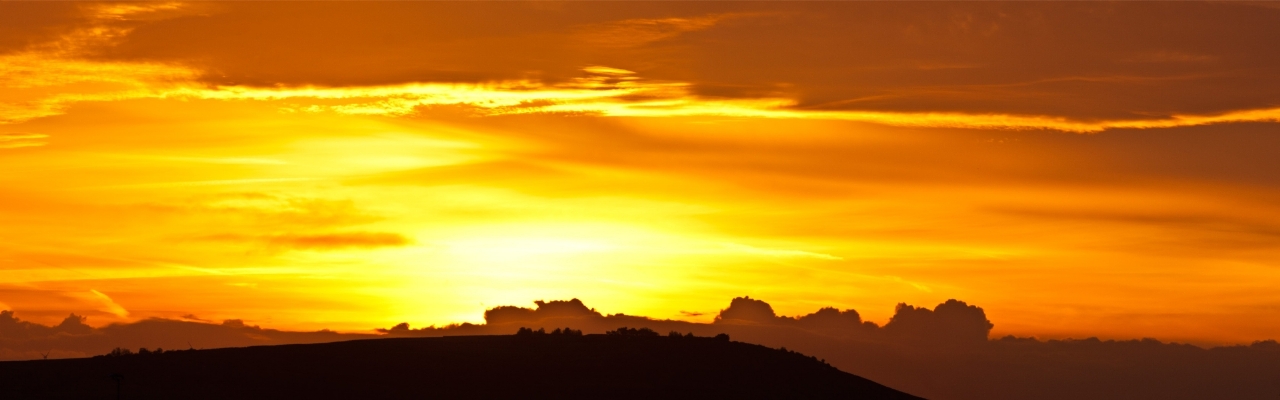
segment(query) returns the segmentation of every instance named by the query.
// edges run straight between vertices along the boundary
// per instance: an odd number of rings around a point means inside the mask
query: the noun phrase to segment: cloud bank
[[[1271,399],[1280,393],[1280,384],[1275,375],[1280,369],[1280,343],[1262,340],[1251,345],[1205,348],[1150,339],[1118,341],[1095,339],[1045,341],[1018,337],[988,338],[992,325],[982,308],[952,299],[930,309],[899,303],[892,318],[882,326],[862,319],[857,311],[826,308],[795,317],[777,315],[768,303],[748,297],[736,298],[709,323],[694,323],[620,314],[606,314],[589,307],[579,300],[535,301],[535,307],[499,306],[484,312],[485,324],[463,324],[415,329],[403,323],[368,334],[337,333],[332,331],[288,332],[251,326],[237,319],[214,324],[191,317],[184,321],[157,319],[93,328],[85,323],[85,318],[73,314],[54,327],[19,320],[12,311],[0,312],[0,358],[23,359],[75,357],[102,354],[116,347],[178,349],[321,342],[382,337],[436,337],[440,336],[512,334],[522,327],[550,330],[567,327],[593,334],[626,327],[709,336],[726,333],[734,340],[785,348],[818,357],[841,369],[914,394],[933,399],[1077,399],[1084,398],[1175,399],[1231,398],[1236,399]]]

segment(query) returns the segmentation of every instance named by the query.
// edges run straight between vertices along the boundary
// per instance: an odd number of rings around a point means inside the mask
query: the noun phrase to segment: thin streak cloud
[[[776,249],[761,248],[757,247],[733,243],[723,245],[732,251],[755,255],[771,257],[789,257],[812,258],[827,260],[842,260],[844,258],[828,254],[798,250]]]

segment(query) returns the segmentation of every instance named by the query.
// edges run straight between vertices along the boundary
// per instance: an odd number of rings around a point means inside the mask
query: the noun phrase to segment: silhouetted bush
[[[730,339],[729,335],[724,333],[719,333],[721,334],[717,334],[714,338],[718,340],[725,341],[729,341]]]

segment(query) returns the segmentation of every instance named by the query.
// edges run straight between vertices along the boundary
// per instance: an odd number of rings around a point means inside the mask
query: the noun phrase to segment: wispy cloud
[[[213,180],[147,183],[141,184],[116,185],[87,187],[82,189],[102,189],[157,188],[186,187],[247,185],[266,183],[302,182],[319,180],[316,178],[311,178],[301,177],[299,178],[268,178],[246,179],[235,179]]]
[[[192,157],[170,156],[130,155],[116,155],[116,157],[128,159],[142,160],[165,161],[210,164],[241,165],[286,165],[290,163],[280,160],[267,158],[247,157]]]
[[[209,240],[258,243],[273,247],[279,247],[304,250],[331,250],[357,248],[401,247],[412,243],[410,239],[397,233],[377,232],[345,232],[343,233],[306,234],[255,235],[232,234],[225,234],[208,236],[203,239]]]
[[[741,17],[748,14],[718,14],[698,17],[674,18],[650,18],[630,19],[586,26],[580,29],[579,37],[585,42],[593,45],[611,47],[630,47],[675,37],[685,33],[708,29],[727,19]]]
[[[47,145],[46,140],[49,135],[30,133],[0,133],[0,149],[8,149],[28,147],[37,147]]]
[[[332,112],[341,114],[402,116],[415,114],[423,106],[447,105],[471,107],[483,115],[542,114],[592,115],[610,117],[696,117],[701,116],[780,119],[841,120],[909,127],[1020,130],[1053,130],[1078,133],[1094,133],[1115,129],[1152,129],[1248,122],[1280,122],[1280,108],[1267,108],[1201,115],[1181,114],[1153,118],[1086,121],[1059,116],[992,113],[867,111],[849,110],[799,110],[795,99],[775,97],[726,99],[706,99],[693,94],[691,82],[648,82],[613,68],[594,66],[587,69],[593,74],[564,84],[550,84],[527,80],[474,84],[452,83],[420,83],[396,85],[356,87],[271,87],[226,86],[214,88],[187,86],[159,93],[159,97],[231,100],[288,101],[300,105],[281,109],[287,112]],[[615,79],[620,75],[630,79]]]
[[[86,101],[108,101],[155,96],[158,90],[178,82],[192,82],[198,75],[198,71],[185,66],[151,62],[108,62],[89,60],[85,56],[97,49],[112,45],[131,32],[133,28],[117,25],[118,21],[136,18],[149,13],[180,9],[180,3],[158,3],[154,4],[114,4],[85,6],[86,14],[90,16],[88,23],[70,31],[55,40],[30,46],[22,51],[0,55],[0,86],[7,90],[13,101],[0,101],[0,124],[21,122],[32,119],[60,114],[71,104]]]
[[[117,303],[107,295],[92,288],[89,292],[95,297],[101,301],[106,311],[119,317],[126,318],[129,316],[129,312],[122,306]]]

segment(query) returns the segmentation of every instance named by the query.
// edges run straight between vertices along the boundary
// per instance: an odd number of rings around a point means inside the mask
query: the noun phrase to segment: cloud
[[[304,250],[332,250],[353,248],[362,249],[385,247],[399,247],[411,244],[412,240],[400,234],[383,232],[344,232],[342,233],[312,234],[286,234],[253,236],[255,235],[227,234],[206,236],[202,238],[206,240],[259,243],[268,246]]]
[[[933,342],[958,341],[980,342],[985,341],[994,325],[986,317],[985,312],[980,308],[953,299],[937,306],[933,310],[915,307],[902,303],[898,305],[893,316],[883,328],[888,334],[923,339]]]
[[[8,149],[28,147],[37,147],[46,145],[47,143],[44,139],[48,139],[49,135],[30,133],[0,133],[0,149]]]
[[[1197,46],[1131,53],[1144,62],[1122,62],[1113,70],[1071,74],[1048,67],[1020,69],[1048,72],[1034,76],[1014,74],[992,81],[993,68],[963,68],[969,76],[937,85],[927,77],[894,77],[874,92],[830,83],[843,81],[826,71],[854,71],[897,74],[929,74],[937,68],[881,68],[871,65],[842,65],[850,60],[813,60],[783,56],[795,47],[844,48],[867,27],[828,26],[827,14],[872,18],[861,8],[884,8],[881,19],[864,24],[889,28],[955,25],[956,16],[1002,27],[1012,22],[988,16],[984,6],[913,14],[909,5],[844,5],[824,10],[801,5],[771,5],[772,11],[733,11],[669,17],[635,18],[581,24],[583,40],[608,47],[632,47],[675,39],[687,32],[703,31],[734,18],[753,22],[720,35],[681,43],[689,49],[752,41],[742,29],[763,29],[785,36],[817,29],[805,39],[824,38],[814,43],[777,40],[759,41],[761,46],[711,60],[685,74],[671,75],[669,68],[622,68],[636,61],[619,56],[617,63],[545,66],[544,70],[580,69],[579,77],[559,72],[547,78],[499,76],[468,80],[415,78],[381,83],[274,82],[255,84],[207,81],[219,67],[192,63],[189,57],[171,58],[142,54],[131,57],[107,57],[101,53],[128,46],[141,30],[149,40],[171,39],[148,27],[176,28],[173,18],[187,18],[191,22],[248,15],[286,5],[254,9],[228,5],[228,13],[198,13],[192,4],[165,3],[141,6],[92,6],[91,18],[52,41],[0,56],[1,86],[25,90],[0,103],[0,123],[12,123],[63,113],[70,105],[81,102],[138,99],[202,99],[267,102],[285,112],[400,116],[415,115],[424,107],[465,106],[483,115],[542,114],[657,118],[686,116],[857,121],[894,126],[937,128],[1039,130],[1091,133],[1120,129],[1153,129],[1251,122],[1280,123],[1280,110],[1266,100],[1210,108],[1175,105],[1153,107],[1156,102],[1186,96],[1168,96],[1115,108],[1108,116],[1074,112],[1080,101],[1067,105],[1029,96],[1104,85],[1111,93],[1062,93],[1052,98],[1117,97],[1115,91],[1137,85],[1177,91],[1202,86],[1223,87],[1212,82],[1228,72],[1215,70],[1173,75],[1148,73],[1142,65],[1192,61],[1214,68],[1212,50],[1223,46]],[[865,51],[903,65],[989,65],[973,59],[920,59],[900,37],[887,38],[893,45],[866,46]],[[1090,5],[1076,5],[1062,20],[1088,19]],[[1008,46],[1004,27],[999,35],[987,38],[993,48]],[[1040,6],[1008,5],[1009,12],[1035,14]],[[743,65],[757,65],[750,76],[726,76]],[[763,51],[787,63],[755,61]],[[343,11],[379,15],[386,10],[372,6],[367,10]],[[721,50],[714,50],[688,57],[725,56]],[[785,32],[778,29],[806,23],[812,26]],[[185,24],[186,29],[210,29],[208,24]],[[1016,44],[1022,53],[1039,47]],[[739,88],[714,97],[719,88]],[[400,5],[417,11],[429,5]],[[977,107],[963,105],[991,102],[999,104]],[[768,14],[786,18],[745,18]],[[1039,58],[1024,54],[1019,63]],[[1017,90],[992,90],[1018,84]],[[737,60],[733,68],[717,64]],[[1151,92],[1125,89],[1124,94]],[[1023,105],[1046,103],[1029,109]],[[1255,85],[1234,90],[1253,90]]]
[[[720,312],[715,318],[715,322],[740,321],[754,323],[762,323],[769,324],[776,323],[778,318],[771,306],[766,302],[748,297],[734,298],[728,307]]]
[[[504,325],[526,323],[537,323],[548,320],[559,319],[594,319],[603,318],[603,315],[593,309],[589,309],[577,298],[566,301],[536,301],[537,308],[532,309],[510,306],[497,307],[486,311],[484,315],[487,324]]]
[[[988,339],[992,325],[981,308],[951,299],[931,309],[901,304],[885,327],[861,319],[857,311],[827,307],[800,317],[778,316],[767,302],[745,297],[733,299],[711,324],[661,320],[619,314],[603,315],[578,300],[538,302],[536,308],[502,306],[486,312],[486,324],[468,324],[412,329],[407,323],[378,331],[393,336],[435,336],[481,334],[510,334],[520,327],[549,330],[566,326],[596,334],[622,326],[662,331],[691,332],[702,337],[726,333],[734,340],[785,348],[818,357],[843,370],[925,398],[950,400],[1111,398],[1118,392],[1132,398],[1191,399],[1212,398],[1224,392],[1239,398],[1266,398],[1277,393],[1267,368],[1280,365],[1280,346],[1273,341],[1259,341],[1251,345],[1208,348],[1150,340],[1048,340],[1011,337]],[[1172,383],[1168,376],[1180,376],[1180,380]]]
[[[560,105],[566,109],[614,108],[605,115],[731,115],[780,118],[835,118],[907,126],[1059,130],[1078,132],[1275,120],[1254,111],[1271,109],[1276,81],[1266,66],[1274,64],[1264,50],[1275,46],[1268,24],[1244,22],[1266,17],[1245,7],[1192,3],[1162,6],[1157,16],[1147,4],[1100,5],[1096,4],[976,3],[933,7],[896,3],[734,3],[667,6],[571,4],[556,8],[426,4],[297,5],[166,3],[142,6],[87,6],[86,18],[65,21],[61,37],[0,58],[18,84],[96,83],[111,89],[68,92],[0,105],[0,119],[16,121],[63,112],[71,102],[173,96],[215,88],[315,88],[352,89],[431,83],[472,85],[540,79],[549,88],[574,81],[573,69],[643,71],[652,81],[682,83],[693,97],[713,93],[727,104],[700,101],[677,107],[659,102],[638,102],[636,107]],[[426,100],[393,96],[337,106],[321,100],[283,107],[297,111],[317,109],[354,114],[405,115],[418,105],[469,103]],[[1216,35],[1192,35],[1175,27],[1193,23]],[[991,86],[1038,82],[1014,91],[990,92]],[[831,112],[798,113],[833,104],[845,104]],[[524,105],[553,104],[555,99],[530,99]],[[572,112],[534,106],[534,112]],[[1168,77],[1191,77],[1174,82],[1154,82]],[[1118,75],[1143,79],[1105,81]],[[503,113],[530,107],[508,107]],[[635,79],[638,74],[613,74]]]
[[[40,359],[44,353],[50,353],[52,358],[85,357],[104,354],[116,347],[135,349],[145,347],[150,349],[163,348],[171,350],[194,348],[242,347],[256,345],[326,342],[376,337],[370,334],[341,334],[330,331],[302,332],[289,332],[251,326],[239,320],[229,320],[219,324],[197,321],[184,321],[164,319],[146,319],[134,322],[113,324],[96,328],[86,325],[87,318],[73,314],[55,326],[47,326],[21,320],[12,311],[0,311],[0,360]]]
[[[0,343],[12,344],[4,340],[25,340],[49,338],[65,334],[69,335],[86,334],[91,332],[93,328],[85,324],[85,318],[72,313],[59,324],[52,327],[29,322],[18,319],[13,311],[5,310],[0,312]],[[4,349],[13,350],[6,345]]]
[[[143,92],[113,95],[119,98],[158,98],[267,101],[291,101],[296,105],[280,108],[287,112],[328,112],[353,115],[407,116],[417,114],[423,106],[467,106],[486,116],[525,114],[588,115],[611,117],[718,117],[852,121],[904,127],[1016,130],[1053,130],[1077,133],[1094,133],[1117,129],[1156,129],[1248,122],[1280,122],[1280,108],[1260,108],[1209,114],[1173,114],[1166,117],[1100,120],[1071,119],[1065,116],[935,111],[807,110],[798,107],[799,100],[782,97],[755,97],[724,99],[702,98],[694,94],[691,82],[658,82],[635,79],[615,81],[611,78],[585,77],[561,85],[529,80],[491,82],[479,84],[457,83],[417,83],[383,86],[329,88],[316,86],[284,87],[221,86],[212,88],[191,83]],[[60,104],[77,101],[71,97],[54,102]]]
[[[180,317],[181,319],[186,320],[200,322],[204,322],[208,323],[213,321],[200,318],[197,316],[193,314],[185,314]]]
[[[53,327],[22,321],[11,311],[0,312],[0,359],[36,359],[49,352],[53,358],[90,356],[105,353],[116,347],[182,349],[297,343],[313,343],[382,337],[432,337],[456,335],[514,334],[521,327],[550,330],[567,327],[597,334],[623,326],[713,336],[724,332],[733,340],[784,348],[823,359],[840,369],[904,391],[932,399],[967,400],[1111,398],[1121,392],[1127,398],[1192,399],[1215,398],[1230,392],[1232,398],[1269,398],[1277,394],[1272,373],[1280,364],[1280,345],[1273,341],[1208,349],[1153,340],[1042,340],[1012,337],[986,338],[991,325],[981,308],[952,299],[931,309],[901,304],[884,328],[862,320],[856,311],[827,307],[799,317],[778,316],[765,301],[743,297],[732,300],[713,323],[694,323],[616,314],[605,315],[576,299],[534,302],[535,307],[496,306],[485,313],[486,323],[412,329],[406,322],[368,334],[341,334],[330,331],[290,332],[267,329],[235,318],[218,323],[190,320],[151,319],[92,328],[83,317],[72,315]]]
[[[129,312],[125,308],[118,304],[107,295],[96,290],[91,289],[89,292],[103,303],[107,311],[121,318],[126,318],[129,316]]]
[[[138,206],[146,209],[171,214],[181,214],[192,216],[217,215],[222,218],[232,217],[245,220],[257,228],[268,227],[304,227],[311,228],[355,225],[377,221],[382,217],[360,209],[353,200],[288,195],[258,192],[230,192],[217,194],[187,197],[172,201],[142,203]]]
[[[0,54],[0,69],[6,72],[0,76],[0,86],[8,90],[6,101],[0,101],[0,124],[15,123],[37,118],[61,114],[66,108],[75,103],[89,101],[107,101],[158,96],[157,89],[171,86],[176,82],[189,82],[197,76],[195,70],[181,65],[150,62],[106,62],[90,60],[86,56],[100,48],[112,45],[130,33],[131,28],[116,23],[150,12],[173,10],[179,8],[176,3],[140,5],[86,5],[90,18],[51,41],[31,45],[20,51]]]
[[[843,260],[842,257],[827,254],[797,250],[768,249],[733,243],[723,245],[727,248],[736,252],[773,257],[792,257],[813,258],[827,260]]]
[[[645,18],[633,19],[590,25],[580,29],[578,34],[581,40],[592,45],[606,47],[633,47],[672,38],[685,33],[708,29],[727,19],[744,17],[746,14],[722,14],[683,18],[679,17],[667,18]]]

